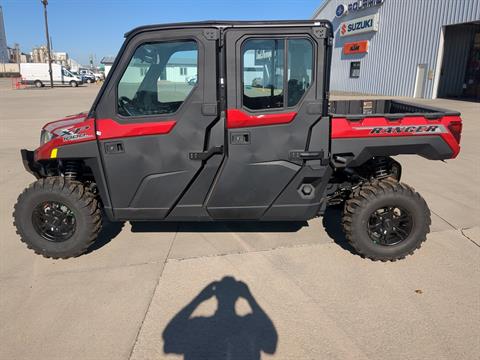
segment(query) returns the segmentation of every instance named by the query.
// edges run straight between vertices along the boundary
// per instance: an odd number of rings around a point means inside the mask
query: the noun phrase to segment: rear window
[[[288,39],[283,38],[269,39],[256,39],[246,40],[242,47],[242,71],[243,93],[243,107],[253,110],[278,109],[297,105],[312,83],[313,73],[313,44],[307,39],[302,38]]]

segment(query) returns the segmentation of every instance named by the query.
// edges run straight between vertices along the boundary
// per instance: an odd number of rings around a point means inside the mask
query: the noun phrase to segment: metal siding
[[[336,91],[356,92],[397,96],[413,96],[415,86],[416,70],[417,64],[427,64],[427,69],[435,72],[440,37],[442,26],[475,21],[480,21],[480,0],[385,0],[383,5],[348,14],[339,19],[335,15],[335,10],[338,5],[352,2],[354,0],[325,0],[329,2],[321,9],[316,18],[325,19],[332,21],[335,36],[331,77],[331,90]],[[379,24],[378,31],[340,38],[339,33],[339,27],[341,23],[355,18],[378,13],[379,17]],[[370,40],[369,51],[367,55],[342,55],[342,49],[343,43],[366,39]],[[349,79],[349,71],[350,61],[361,60],[360,79]],[[426,81],[424,97],[432,98],[434,78]]]

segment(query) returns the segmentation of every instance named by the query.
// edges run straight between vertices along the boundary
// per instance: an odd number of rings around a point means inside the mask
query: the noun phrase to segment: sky
[[[95,56],[97,64],[105,56],[115,56],[123,42],[124,33],[137,26],[173,22],[211,20],[260,20],[283,19],[310,19],[317,8],[323,0],[157,0],[49,0],[48,5],[49,28],[53,50],[67,52],[69,56],[82,64],[88,64],[90,54]],[[29,53],[33,47],[46,44],[44,27],[43,6],[40,0],[0,0],[3,10],[7,42],[9,47],[18,42],[22,51]]]

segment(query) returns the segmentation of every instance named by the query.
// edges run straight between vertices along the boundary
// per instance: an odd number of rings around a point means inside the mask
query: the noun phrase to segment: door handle
[[[189,155],[189,159],[192,160],[199,160],[203,161],[207,160],[212,156],[216,154],[223,154],[223,145],[221,146],[216,146],[211,148],[206,151],[200,152],[190,152]]]
[[[250,133],[248,132],[232,132],[230,136],[230,143],[233,145],[243,145],[250,144]]]
[[[105,153],[109,154],[124,153],[124,147],[122,142],[109,142],[104,144]]]
[[[289,155],[290,159],[290,160],[297,161],[301,161],[306,160],[304,161],[313,160],[320,160],[321,165],[328,165],[329,161],[328,156],[326,159],[325,157],[325,153],[323,150],[317,151],[308,151],[296,150],[292,150]]]

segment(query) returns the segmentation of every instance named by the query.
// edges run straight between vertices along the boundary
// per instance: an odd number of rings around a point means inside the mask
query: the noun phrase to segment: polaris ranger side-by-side
[[[401,165],[390,156],[414,153],[432,160],[454,159],[458,153],[462,125],[459,113],[391,100],[328,101],[332,39],[332,25],[326,21],[269,21],[265,22],[205,22],[144,26],[129,32],[117,58],[90,111],[47,124],[42,128],[40,146],[35,151],[21,150],[24,165],[37,179],[20,195],[14,211],[14,221],[21,239],[38,254],[54,258],[66,258],[80,255],[94,242],[100,230],[103,215],[111,221],[209,221],[226,220],[267,221],[305,221],[322,215],[328,206],[344,204],[343,227],[347,239],[359,254],[370,259],[383,261],[400,259],[416,250],[426,238],[430,225],[430,212],[423,198],[409,186],[400,182]],[[196,76],[196,82],[190,84],[186,78]]]

